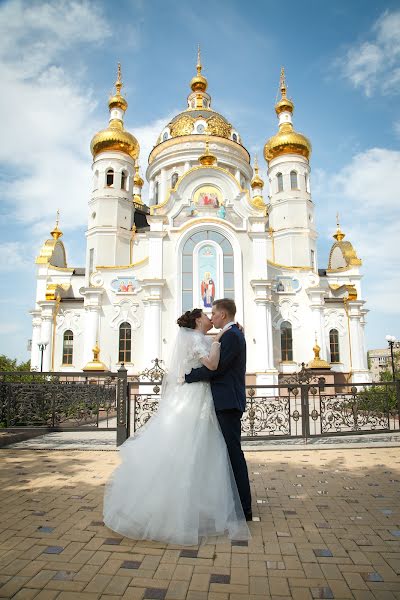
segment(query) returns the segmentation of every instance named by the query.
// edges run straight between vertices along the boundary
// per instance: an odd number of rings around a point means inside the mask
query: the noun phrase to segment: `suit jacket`
[[[209,380],[211,385],[211,389],[216,411],[236,409],[243,413],[246,406],[245,374],[246,370],[246,342],[243,334],[236,325],[232,325],[231,329],[227,330],[221,338],[220,361],[217,369],[213,372],[204,366],[192,370],[185,378],[187,383]]]

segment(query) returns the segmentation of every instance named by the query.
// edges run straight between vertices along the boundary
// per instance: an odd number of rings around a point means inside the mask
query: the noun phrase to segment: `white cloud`
[[[346,54],[340,58],[337,62],[345,78],[349,80],[355,88],[361,88],[367,96],[372,96],[378,89],[384,94],[398,94],[400,79],[400,10],[395,11],[385,11],[374,24],[366,40],[361,41],[348,48]]]
[[[26,245],[20,242],[6,242],[0,244],[0,272],[20,270],[32,265],[31,262],[29,254],[28,255]]]
[[[353,156],[352,160],[336,174],[331,175],[322,171],[313,174],[313,193],[324,216],[321,232],[325,240],[331,239],[334,230],[335,212],[339,212],[341,226],[348,240],[354,245],[358,255],[363,261],[362,271],[363,277],[363,295],[367,300],[369,309],[382,313],[399,314],[400,279],[397,275],[400,269],[400,255],[396,244],[400,237],[400,207],[398,199],[398,191],[400,187],[400,152],[381,148],[373,148]]]
[[[4,91],[0,97],[0,123],[2,134],[2,143],[0,147],[0,161],[5,172],[12,173],[12,180],[2,187],[2,200],[8,203],[8,208],[16,219],[40,227],[60,207],[69,226],[75,226],[85,220],[87,195],[90,182],[90,156],[88,146],[90,137],[99,126],[93,116],[94,103],[87,85],[83,85],[80,74],[82,66],[71,59],[71,53],[78,48],[99,43],[110,35],[108,24],[95,3],[84,0],[74,0],[32,3],[13,0],[0,6],[0,76]],[[70,65],[70,73],[60,66],[67,51],[69,59],[64,63]]]

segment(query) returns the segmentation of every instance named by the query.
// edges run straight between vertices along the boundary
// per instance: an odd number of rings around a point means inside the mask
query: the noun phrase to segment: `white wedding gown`
[[[181,330],[178,335],[175,359],[179,358],[181,365],[170,370],[157,413],[133,436],[120,447],[121,462],[107,484],[104,501],[104,522],[106,526],[124,536],[135,539],[154,540],[183,545],[197,545],[206,538],[227,534],[231,539],[245,540],[251,537],[245,520],[224,439],[218,425],[209,382],[181,383],[184,373],[201,365],[199,357],[209,354],[209,345],[204,335],[193,330]]]

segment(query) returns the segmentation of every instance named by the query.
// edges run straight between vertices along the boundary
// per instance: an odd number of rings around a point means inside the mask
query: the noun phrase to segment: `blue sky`
[[[141,165],[144,172],[148,155],[162,128],[174,114],[186,107],[186,98],[195,68],[197,43],[201,43],[203,72],[207,76],[214,106],[238,129],[248,150],[259,155],[262,175],[266,178],[266,164],[261,159],[264,142],[278,130],[274,110],[281,66],[285,66],[289,96],[295,101],[294,127],[309,137],[313,145],[311,182],[319,237],[319,268],[326,267],[338,210],[342,228],[363,261],[363,294],[369,310],[366,334],[368,348],[384,347],[387,332],[400,338],[399,318],[400,162],[400,10],[398,1],[338,0],[334,3],[315,0],[277,2],[208,1],[136,0],[115,2],[72,0],[33,1],[13,0],[0,3],[0,76],[3,90],[0,99],[0,353],[26,360],[26,344],[32,333],[29,311],[34,305],[35,266],[33,261],[53,225],[57,208],[61,209],[61,223],[70,266],[84,265],[85,233],[91,173],[90,138],[108,122],[107,99],[115,80],[117,62],[121,61],[128,107],[125,124],[141,143]]]

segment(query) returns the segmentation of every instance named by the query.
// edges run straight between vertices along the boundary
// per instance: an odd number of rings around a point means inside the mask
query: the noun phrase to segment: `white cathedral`
[[[370,380],[365,351],[364,333],[366,309],[361,289],[360,259],[338,224],[326,269],[318,268],[317,235],[310,181],[311,142],[292,127],[293,102],[288,98],[284,72],[280,80],[281,99],[275,104],[279,131],[266,142],[263,153],[268,166],[268,195],[263,195],[264,183],[237,129],[213,108],[198,54],[197,73],[191,81],[186,108],[164,127],[149,156],[146,177],[149,183],[148,199],[142,196],[143,181],[138,167],[139,143],[123,126],[126,107],[119,66],[115,93],[109,100],[109,126],[95,135],[91,141],[93,182],[88,208],[86,263],[84,268],[69,266],[58,222],[36,258],[37,280],[35,308],[31,312],[33,324],[31,366],[33,370],[78,372],[85,368],[116,371],[123,362],[131,375],[150,367],[155,357],[166,361],[177,332],[176,318],[183,312],[196,306],[208,313],[215,298],[232,297],[237,304],[237,320],[244,325],[247,342],[247,372],[257,384],[275,384],[280,375],[298,371],[300,363],[317,359],[317,364],[347,381],[361,382]]]

